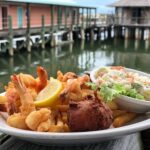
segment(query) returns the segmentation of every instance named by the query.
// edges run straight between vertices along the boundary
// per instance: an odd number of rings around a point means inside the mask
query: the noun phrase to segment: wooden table
[[[86,145],[74,146],[70,147],[66,145],[67,146],[43,146],[31,143],[17,139],[13,137],[11,137],[4,142],[0,147],[0,150],[71,150],[69,149],[74,150],[141,150],[143,149],[142,146],[141,138],[139,133],[135,133],[130,135],[121,137],[117,139],[113,140],[102,141],[98,143]]]

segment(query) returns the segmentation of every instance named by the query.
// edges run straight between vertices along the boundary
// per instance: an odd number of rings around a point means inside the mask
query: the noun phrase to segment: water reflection
[[[61,46],[50,49],[48,48],[45,50],[33,50],[32,53],[21,53],[21,52],[17,54],[13,57],[0,57],[0,92],[3,92],[3,87],[9,80],[11,74],[20,72],[24,72],[29,73],[36,76],[36,66],[41,65],[47,69],[48,73],[52,76],[56,77],[56,70],[62,70],[63,72],[72,71],[76,72],[79,74],[86,70],[91,70],[99,66],[114,65],[122,65],[127,67],[141,70],[146,72],[150,72],[150,66],[149,68],[150,60],[150,54],[149,43],[145,41],[139,41],[112,39],[103,40],[103,41],[97,40],[99,41],[80,41],[72,43],[68,45]]]

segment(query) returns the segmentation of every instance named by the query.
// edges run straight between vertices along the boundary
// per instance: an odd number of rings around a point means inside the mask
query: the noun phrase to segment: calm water
[[[75,72],[79,74],[83,73],[86,70],[91,70],[99,66],[118,65],[126,66],[127,67],[144,71],[150,73],[150,48],[148,44],[143,41],[122,40],[114,39],[110,39],[103,41],[90,41],[82,42],[78,41],[73,44],[65,45],[61,47],[57,47],[52,49],[48,48],[45,50],[40,50],[34,49],[30,54],[22,51],[18,52],[14,57],[0,56],[0,92],[4,91],[4,87],[10,79],[11,74],[20,72],[29,73],[36,76],[36,65],[40,65],[46,68],[50,76],[56,76],[57,69],[63,72],[71,71]]]

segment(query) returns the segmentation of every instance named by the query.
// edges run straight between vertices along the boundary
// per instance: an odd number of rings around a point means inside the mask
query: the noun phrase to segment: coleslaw
[[[98,92],[99,96],[100,96],[107,102],[113,100],[116,96],[121,95],[129,96],[130,97],[140,100],[150,100],[150,78],[146,76],[144,76],[134,72],[127,71],[125,67],[119,66],[112,66],[108,67],[103,67],[97,70],[95,74],[96,83],[87,83],[92,89],[96,89]]]

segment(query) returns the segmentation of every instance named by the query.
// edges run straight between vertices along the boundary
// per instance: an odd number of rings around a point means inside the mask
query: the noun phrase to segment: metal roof
[[[109,5],[109,6],[114,7],[150,7],[150,0],[119,0],[115,2]]]
[[[78,4],[71,2],[67,2],[69,1],[65,2],[65,0],[62,2],[63,1],[49,0],[5,0],[2,2],[6,2],[19,3],[27,3],[36,4],[51,5],[58,5],[65,6],[76,7],[87,8],[91,8],[95,9],[97,7],[91,6],[92,7],[79,5]]]

